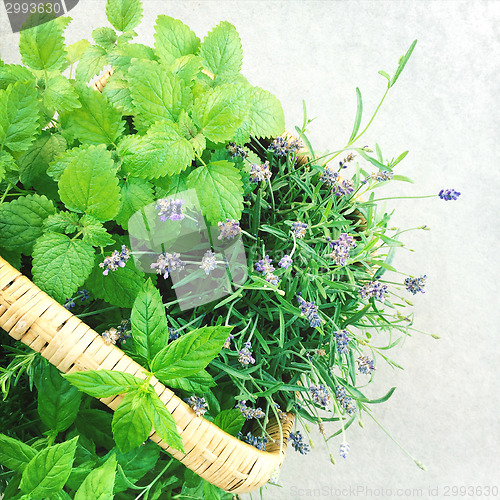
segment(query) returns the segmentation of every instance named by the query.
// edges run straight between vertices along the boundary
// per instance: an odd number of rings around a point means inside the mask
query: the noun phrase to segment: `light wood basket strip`
[[[106,345],[103,338],[70,312],[42,291],[27,278],[0,257],[0,325],[8,334],[37,351],[60,370],[67,373],[87,370],[104,369],[120,371],[145,379],[144,368],[114,345]],[[189,406],[154,377],[152,383],[161,400],[172,414],[183,440],[186,454],[171,448],[155,433],[150,434],[152,440],[203,478],[222,489],[236,493],[243,493],[255,490],[267,482],[276,468],[280,467],[285,455],[287,440],[295,418],[289,413],[286,420],[282,422],[282,434],[275,420],[270,420],[267,431],[271,437],[267,452],[261,451],[229,435],[209,421],[197,416]],[[122,400],[121,396],[100,399],[114,411]]]

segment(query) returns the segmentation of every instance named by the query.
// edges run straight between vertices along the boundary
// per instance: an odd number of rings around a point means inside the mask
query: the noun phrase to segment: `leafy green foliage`
[[[118,212],[120,200],[120,191],[115,173],[114,163],[109,152],[102,146],[92,146],[86,149],[81,149],[74,156],[63,172],[59,181],[59,193],[62,201],[68,209],[78,212],[83,212],[94,217],[101,222],[112,219]]]
[[[0,433],[0,464],[10,469],[18,472],[22,472],[26,466],[36,454],[35,450],[21,441]]]
[[[81,226],[81,230],[83,235],[83,241],[88,243],[93,246],[106,247],[115,243],[114,241],[103,226],[102,223],[90,215],[87,214],[82,216],[79,222]]]
[[[188,377],[174,378],[168,380],[168,386],[173,389],[180,389],[188,393],[203,394],[211,387],[215,386],[216,384],[212,376],[207,372],[202,370]]]
[[[230,409],[221,411],[217,414],[214,420],[214,424],[229,434],[236,436],[241,430],[245,422],[245,418],[239,409]]]
[[[142,17],[142,7],[140,3],[135,0],[108,0],[106,6],[106,14],[109,21],[115,29],[125,32],[134,28],[139,24]]]
[[[115,480],[115,474],[117,462],[116,456],[112,455],[103,465],[93,470],[85,479],[75,495],[74,500],[87,500],[90,498],[97,500],[112,500],[114,497],[113,492]]]
[[[130,177],[120,182],[120,204],[118,213],[115,218],[118,224],[120,224],[124,229],[128,229],[128,221],[132,215],[145,206],[155,201],[153,190],[153,186],[149,181],[132,177]]]
[[[55,213],[54,203],[44,196],[40,196],[35,194],[18,198],[8,203],[5,203],[0,206],[0,239],[3,247],[9,250],[16,250],[28,254],[31,252],[36,241],[42,234],[42,227],[44,220],[50,215]]]
[[[81,240],[72,240],[66,235],[54,233],[46,233],[36,241],[33,251],[33,280],[40,288],[59,302],[65,302],[85,281],[91,272],[94,262],[94,251],[91,245]]]
[[[20,486],[22,492],[29,495],[33,500],[38,499],[46,499],[61,490],[66,482],[71,472],[78,437],[72,438],[72,440],[43,449],[34,456],[23,470]]]

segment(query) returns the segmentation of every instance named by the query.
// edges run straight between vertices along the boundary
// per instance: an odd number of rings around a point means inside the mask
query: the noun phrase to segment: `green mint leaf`
[[[159,292],[149,278],[135,300],[131,313],[131,325],[132,335],[137,354],[149,363],[153,360],[154,356],[168,344],[169,336],[167,320],[161,296]]]
[[[99,46],[89,45],[85,50],[82,55],[80,55],[78,64],[76,69],[75,76],[76,80],[86,83],[101,72],[104,67],[108,64],[107,51],[103,48]]]
[[[83,143],[99,145],[100,144],[113,144],[116,139],[122,134],[125,124],[121,117],[121,113],[113,107],[101,93],[82,84],[78,84],[77,87],[81,107],[68,113],[61,114],[61,123],[64,129],[73,134]]]
[[[250,105],[249,98],[251,90],[249,87],[237,84],[224,84],[208,91],[196,99],[193,110],[193,119],[207,139],[216,142],[221,142],[230,140],[238,128],[243,122],[249,110]]]
[[[0,148],[6,147],[15,152],[22,152],[29,148],[33,141],[38,128],[38,118],[39,120],[37,94],[33,82],[17,82],[5,90],[0,91]]]
[[[212,30],[205,38],[202,44],[200,53],[205,62],[205,67],[216,77],[225,77],[233,75],[239,72],[241,68],[243,57],[243,53],[240,38],[234,26],[227,21],[223,21]]]
[[[27,187],[34,186],[34,181],[42,174],[46,173],[50,162],[52,162],[57,155],[63,153],[66,149],[66,140],[59,134],[51,134],[47,131],[42,131],[31,147],[28,149],[18,161],[20,173],[20,181]]]
[[[157,58],[153,49],[145,45],[137,43],[132,43],[116,47],[109,54],[109,64],[111,64],[116,71],[120,71],[126,74],[131,64],[132,59],[136,59],[146,61],[155,61]],[[142,61],[138,61],[139,65]],[[119,78],[123,78],[121,74]]]
[[[46,233],[37,240],[33,250],[33,282],[57,301],[62,303],[72,296],[88,277],[93,267],[95,255],[92,246],[80,240],[72,240],[66,235],[55,233]]]
[[[103,94],[115,108],[121,110],[122,114],[131,115],[135,112],[134,111],[128,83],[126,80],[118,78],[116,74],[112,74],[103,90]]]
[[[59,181],[62,174],[68,165],[74,161],[78,159],[78,156],[82,150],[85,150],[89,148],[89,145],[83,145],[78,147],[67,150],[59,154],[51,161],[47,170],[47,174],[54,180],[57,182]]]
[[[258,87],[253,87],[251,93],[251,106],[247,117],[241,127],[245,129],[246,122],[249,122],[249,134],[257,138],[267,138],[276,137],[282,134],[285,128],[285,122],[283,110],[281,104],[277,98],[269,92]],[[243,144],[249,141],[235,138],[236,141]]]
[[[175,60],[183,56],[196,53],[200,46],[200,39],[191,31],[189,27],[182,23],[181,21],[165,15],[159,15],[156,21],[154,39],[155,37],[155,49],[161,61],[168,65],[172,64]]]
[[[113,48],[115,44],[117,39],[117,35],[115,31],[111,28],[107,27],[102,27],[93,30],[92,36],[96,43],[102,47],[106,50],[109,50]]]
[[[185,453],[182,438],[178,431],[176,422],[169,411],[156,393],[151,391],[148,395],[148,402],[150,406],[150,411],[153,417],[153,423],[155,432],[159,435],[161,439],[171,447]]]
[[[120,142],[117,153],[123,158],[122,168],[132,176],[146,179],[150,179],[179,173],[191,164],[194,154],[193,149],[189,141],[180,135],[176,124],[166,121],[161,121],[152,125],[145,136],[131,136]]]
[[[81,398],[81,393],[61,376],[60,372],[53,365],[47,364],[43,369],[40,377],[34,380],[38,391],[38,412],[43,423],[53,430],[59,432],[65,431],[75,420],[79,409]]]
[[[2,246],[8,250],[16,250],[27,255],[31,254],[35,242],[42,234],[42,226],[45,219],[50,215],[55,213],[54,203],[44,196],[34,195],[28,195],[16,199],[8,203],[3,203],[0,207],[0,239]]]
[[[35,70],[63,72],[67,65],[65,45],[63,34],[64,26],[60,20],[56,19],[31,28],[20,31],[19,48],[23,64]]]
[[[139,25],[142,18],[142,8],[140,0],[107,0],[106,7],[106,14],[109,22],[116,30],[124,32],[132,29]]]
[[[204,394],[210,387],[214,387],[216,384],[214,380],[210,374],[204,370],[202,370],[188,377],[173,379],[168,379],[168,386],[173,389],[179,389],[191,393],[200,394]]]
[[[76,423],[77,432],[92,440],[98,446],[108,449],[114,448],[114,442],[112,438],[112,431],[111,426],[112,418],[112,414],[98,409],[90,409],[86,410],[80,410]]]
[[[111,455],[102,466],[93,470],[85,479],[75,494],[74,500],[87,500],[91,498],[94,500],[112,500],[114,497],[113,491],[115,482],[117,460],[115,455]]]
[[[196,189],[197,194],[203,213],[211,223],[216,225],[219,221],[224,221],[228,218],[238,220],[240,219],[243,207],[243,185],[239,171],[232,162],[226,161],[220,161],[197,168],[190,173],[187,182],[188,188]]]
[[[155,201],[152,184],[146,180],[129,177],[126,180],[120,181],[121,199],[119,210],[115,219],[118,224],[122,226],[125,230],[128,229],[128,221],[132,215],[145,206]]]
[[[149,436],[151,432],[153,424],[153,418],[148,401],[148,393],[140,391],[126,393],[121,403],[114,413],[112,423],[113,437],[119,448],[123,452],[127,452],[141,445]]]
[[[187,185],[187,181],[188,173],[185,171],[174,175],[166,177],[161,177],[155,180],[155,189],[156,199],[170,197],[175,195],[188,189]]]
[[[66,234],[70,234],[77,231],[78,223],[78,214],[71,212],[64,211],[48,216],[43,222],[43,232],[54,232]]]
[[[113,219],[118,212],[120,201],[120,191],[115,173],[115,165],[110,153],[104,145],[81,149],[75,153],[71,161],[66,167],[59,180],[59,193],[61,200],[69,210],[86,213],[103,222]]]
[[[20,486],[22,492],[29,495],[31,499],[46,499],[57,492],[62,489],[70,475],[74,458],[78,437],[75,437],[69,441],[46,448],[33,457],[23,471]]]
[[[183,81],[177,76],[168,71],[164,66],[152,61],[132,60],[128,74],[128,78],[131,94],[138,121],[145,129],[157,121],[167,119],[175,123],[181,111],[189,105],[190,94]]]
[[[0,89],[3,90],[7,88],[11,84],[13,84],[19,81],[30,81],[34,82],[35,78],[29,69],[21,65],[13,64],[5,64],[4,66],[0,65]]]
[[[91,370],[87,371],[76,372],[62,375],[65,379],[79,390],[93,397],[100,398],[105,398],[125,393],[129,391],[134,390],[144,384],[144,380],[138,378],[123,372],[108,370]]]
[[[224,410],[217,414],[214,420],[214,424],[222,430],[233,436],[237,436],[238,432],[240,432],[246,420],[239,409],[227,409],[229,410]]]
[[[31,459],[38,453],[33,448],[18,440],[0,433],[0,464],[7,468],[17,472],[22,472]]]
[[[126,308],[132,308],[134,300],[144,284],[144,274],[136,268],[131,258],[124,268],[120,268],[104,277],[102,268],[95,266],[87,281],[86,287],[92,292],[92,296],[103,299],[111,304]]]
[[[85,51],[90,45],[87,39],[82,39],[66,47],[67,54],[66,58],[69,64],[72,65],[79,61]]]
[[[50,76],[48,80],[46,88],[42,95],[43,99],[43,105],[52,112],[54,110],[60,113],[81,107],[81,105],[78,99],[78,95],[68,79],[61,75]]]
[[[115,241],[99,221],[90,215],[84,215],[80,220],[80,224],[82,228],[83,240],[93,246],[98,247],[106,247],[115,243]]]
[[[188,54],[190,55],[183,56],[177,59],[169,66],[170,70],[180,78],[189,86],[195,78],[200,73],[202,65],[202,61],[200,57],[192,54]]]
[[[0,153],[0,180],[4,179],[8,171],[9,172],[13,172],[17,171],[18,167],[14,159],[11,154],[3,150]],[[17,183],[17,180],[14,182]]]
[[[215,326],[213,327],[203,327],[195,330],[179,338],[168,345],[154,357],[152,364],[152,370],[157,378],[163,381],[176,378],[181,378],[190,376],[204,369],[219,353],[232,328],[232,327]]]

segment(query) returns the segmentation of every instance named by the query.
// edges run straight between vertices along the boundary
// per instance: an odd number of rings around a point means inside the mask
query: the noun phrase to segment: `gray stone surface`
[[[413,196],[437,193],[441,188],[452,187],[464,193],[457,202],[445,202],[435,198],[387,201],[387,209],[396,208],[393,224],[404,228],[428,224],[432,231],[407,232],[406,246],[396,258],[396,267],[404,273],[429,276],[426,294],[415,297],[415,328],[440,335],[440,341],[417,332],[391,354],[406,370],[394,370],[380,362],[371,395],[381,395],[393,386],[399,387],[390,401],[373,409],[378,421],[417,458],[428,466],[424,473],[366,416],[363,429],[356,425],[347,432],[352,452],[347,460],[337,459],[337,466],[331,465],[325,447],[313,432],[316,448],[306,457],[290,452],[281,473],[282,488],[269,488],[263,492],[263,499],[343,498],[446,498],[447,487],[478,487],[499,486],[499,404],[498,378],[499,332],[497,324],[499,305],[497,250],[499,242],[498,203],[499,173],[499,38],[500,6],[499,2],[457,1],[357,1],[341,2],[319,1],[145,1],[145,18],[139,31],[141,42],[152,43],[154,18],[161,12],[181,19],[201,37],[224,18],[235,25],[241,36],[245,54],[243,72],[251,82],[275,93],[283,104],[289,129],[302,122],[302,98],[307,102],[309,117],[318,117],[309,125],[311,139],[319,151],[342,148],[350,134],[355,111],[355,87],[361,90],[368,117],[386,88],[378,70],[394,71],[398,58],[416,37],[419,41],[412,59],[361,143],[373,146],[378,141],[385,156],[390,158],[409,148],[407,159],[397,168],[399,173],[413,177],[415,184],[397,183],[380,191],[382,196]],[[83,0],[71,13],[74,20],[67,33],[68,43],[90,35],[93,28],[106,24],[103,1]],[[17,36],[9,32],[4,7],[0,7],[0,54],[6,62],[18,62]],[[329,441],[334,454],[338,457],[339,437]],[[460,496],[469,499],[479,495],[478,490]]]

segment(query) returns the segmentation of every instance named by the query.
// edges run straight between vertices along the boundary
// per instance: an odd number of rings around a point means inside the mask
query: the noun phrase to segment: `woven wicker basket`
[[[38,352],[61,371],[67,373],[78,371],[104,369],[125,372],[141,378],[145,378],[143,367],[134,361],[116,346],[106,344],[101,336],[65,308],[42,291],[21,273],[0,257],[0,326],[11,336]],[[288,438],[294,422],[294,414],[289,414],[281,422],[271,419],[266,429],[271,438],[264,453],[228,434],[204,418],[196,416],[192,409],[154,377],[151,382],[159,396],[175,419],[186,453],[171,448],[153,432],[149,438],[204,479],[224,490],[236,493],[253,491],[266,483],[283,462]],[[122,400],[122,396],[101,399],[110,409],[116,409]]]

